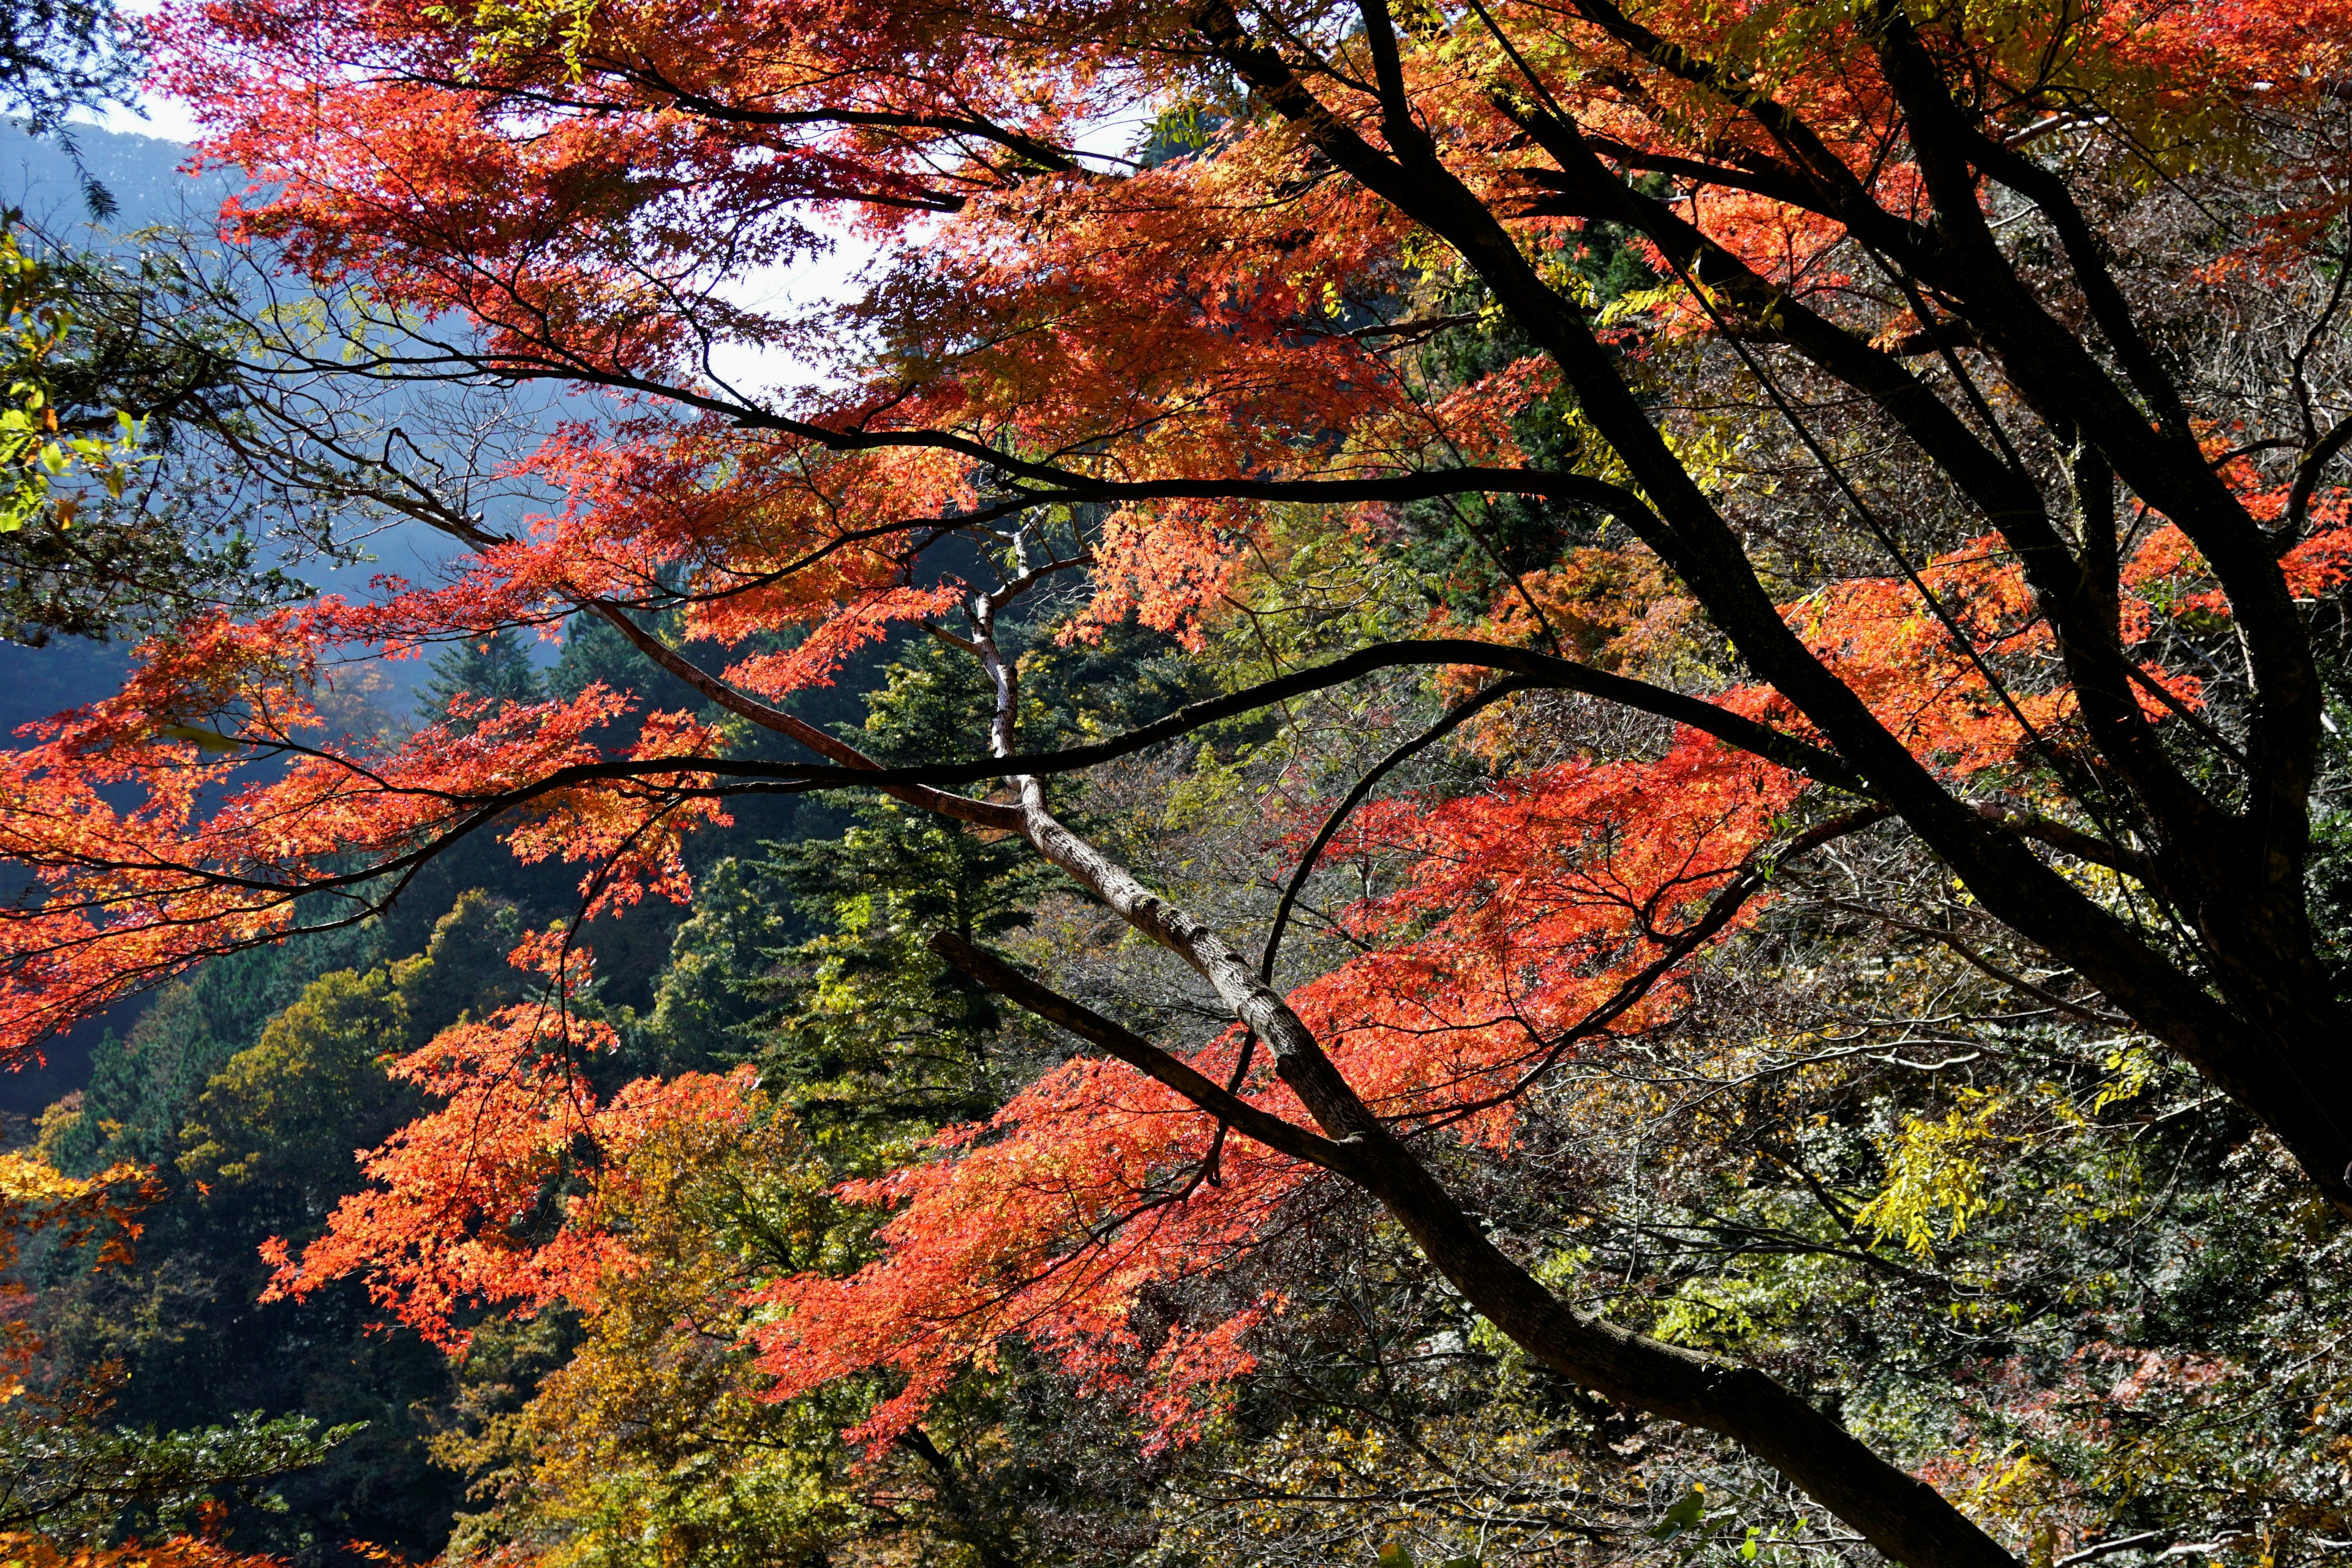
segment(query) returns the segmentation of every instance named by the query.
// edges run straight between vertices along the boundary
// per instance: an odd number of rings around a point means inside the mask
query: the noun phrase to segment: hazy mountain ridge
[[[244,183],[235,172],[218,171],[194,177],[184,167],[191,153],[184,143],[155,137],[75,125],[71,133],[82,167],[116,199],[117,214],[97,226],[117,235],[156,225],[206,222]],[[0,119],[0,203],[16,207],[38,226],[62,234],[93,226],[68,153],[55,138],[32,138],[16,122]]]
[[[0,205],[19,210],[34,224],[64,238],[92,245],[157,225],[198,222],[241,184],[233,174],[218,174],[192,178],[183,168],[190,149],[176,142],[77,125],[72,133],[81,166],[113,195],[119,210],[102,225],[90,217],[68,153],[55,139],[29,137],[17,122],[0,119]],[[0,642],[0,727],[13,733],[20,725],[96,699],[115,689],[129,667],[129,649],[123,646],[60,638],[39,649]]]

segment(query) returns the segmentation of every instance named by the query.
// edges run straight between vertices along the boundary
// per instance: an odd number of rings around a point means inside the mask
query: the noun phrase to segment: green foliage
[[[796,1112],[820,1134],[843,1121],[864,1124],[863,1142],[887,1126],[919,1131],[987,1115],[1011,1088],[993,1072],[987,1044],[1003,1022],[993,998],[929,952],[924,943],[938,930],[984,934],[1013,923],[1017,857],[919,814],[876,806],[860,812],[861,822],[834,844],[793,846],[781,854],[775,870],[804,889],[803,903],[832,929],[792,950],[783,973],[768,984],[787,1000],[764,1024],[759,1060],[788,1091]]]
[[[224,958],[162,991],[121,1040],[109,1034],[93,1053],[91,1080],[72,1113],[53,1120],[46,1135],[53,1160],[65,1171],[85,1174],[121,1160],[139,1164],[166,1164],[175,1157],[179,1123],[214,1073],[258,1037],[270,1017],[294,1002],[313,977],[370,951],[371,933],[352,930]]]
[[[669,1051],[712,1060],[757,1059],[764,1078],[821,1140],[840,1141],[839,1156],[855,1168],[866,1163],[859,1149],[989,1113],[1005,1091],[986,1046],[1004,1022],[992,998],[924,947],[941,930],[979,941],[1021,923],[1024,893],[1038,880],[1017,840],[977,835],[885,798],[864,797],[849,807],[851,825],[836,837],[771,845],[763,860],[721,867],[692,920],[680,931],[651,1022],[656,1031],[671,1031]],[[888,670],[859,742],[884,759],[920,754],[946,736],[965,734],[991,699],[965,660],[919,644]]]
[[[558,50],[571,74],[578,74],[581,50],[584,47],[600,5],[597,0],[475,0],[472,5],[441,4],[425,6],[425,16],[471,33],[470,66],[478,70],[551,48]]]
[[[202,1432],[255,1408],[272,1414],[254,1429],[281,1436],[331,1423],[333,1446],[278,1485],[286,1508],[261,1507],[256,1491],[230,1517],[236,1542],[313,1562],[353,1536],[415,1552],[437,1547],[457,1499],[453,1479],[433,1468],[425,1445],[452,1382],[440,1356],[411,1337],[370,1332],[377,1315],[358,1289],[309,1303],[255,1304],[268,1272],[257,1249],[273,1235],[301,1241],[318,1233],[331,1207],[360,1186],[353,1152],[382,1141],[419,1109],[413,1090],[388,1079],[383,1062],[449,1024],[514,999],[524,979],[505,962],[520,931],[514,908],[475,891],[436,921],[423,952],[383,960],[380,926],[308,950],[291,945],[213,964],[164,994],[102,1066],[78,1114],[51,1121],[51,1142],[79,1143],[79,1129],[98,1133],[97,1152],[158,1165],[168,1194],[145,1215],[135,1262],[96,1271],[80,1254],[51,1258],[37,1305],[43,1331],[65,1368],[121,1367],[121,1418],[138,1430]]]
[[[89,1417],[0,1421],[0,1530],[35,1529],[51,1539],[68,1542],[105,1541],[126,1526],[171,1534],[189,1531],[202,1505],[231,1499],[269,1511],[284,1512],[285,1503],[266,1483],[321,1461],[362,1430],[356,1424],[321,1430],[318,1420],[298,1415],[269,1419],[247,1412],[219,1426],[160,1433],[107,1426]]]
[[[1706,1500],[1704,1487],[1696,1485],[1664,1512],[1659,1522],[1648,1531],[1652,1538],[1663,1542],[1670,1542],[1698,1528],[1706,1514]]]
[[[556,662],[546,678],[550,691],[557,697],[572,699],[592,683],[600,682],[615,690],[634,690],[647,679],[644,659],[621,633],[600,616],[582,613],[567,623]]]
[[[1107,628],[1093,642],[1039,642],[1020,656],[1023,744],[1038,749],[1080,744],[1138,728],[1192,702],[1214,695],[1218,689],[1217,669],[1180,649],[1169,637],[1130,622]],[[925,658],[937,658],[936,650],[925,649]]]
[[[0,370],[7,387],[7,401],[0,409],[0,468],[11,475],[11,487],[0,501],[0,533],[14,533],[37,517],[53,511],[61,526],[70,527],[79,501],[73,494],[56,494],[57,481],[76,471],[96,479],[115,500],[122,497],[127,471],[142,458],[138,449],[145,432],[145,420],[117,409],[112,430],[76,432],[60,425],[50,361],[67,342],[76,322],[58,289],[54,271],[23,248],[17,212],[0,215]]]
[[[694,909],[675,934],[669,959],[656,984],[652,1012],[632,1042],[634,1064],[667,1070],[705,1070],[740,1059],[746,1047],[743,1027],[770,1010],[758,994],[761,977],[798,925],[761,863],[730,858],[719,863],[698,879]]]
[[[1856,1223],[1871,1226],[1881,1240],[1898,1237],[1906,1249],[1925,1260],[1934,1258],[1941,1226],[1943,1240],[1958,1239],[1971,1219],[1989,1212],[2000,1200],[1990,1189],[1990,1170],[2008,1142],[1996,1128],[2007,1098],[1999,1091],[1963,1091],[1964,1106],[1934,1121],[1910,1117],[1884,1150],[1890,1178],[1885,1186],[1856,1213]]]
[[[305,591],[280,567],[261,564],[257,519],[269,507],[290,516],[283,497],[272,499],[226,479],[215,460],[240,443],[255,443],[237,355],[248,340],[234,299],[167,245],[147,242],[128,256],[98,255],[33,238],[12,216],[0,224],[0,385],[8,388],[0,420],[0,635],[37,647],[55,634],[100,638],[173,622],[209,607],[250,610]]]
[[[352,1132],[393,1121],[411,1099],[396,1091],[382,1068],[384,1058],[414,1043],[400,979],[430,968],[431,960],[422,957],[362,974],[346,970],[322,976],[266,1026],[257,1044],[230,1058],[199,1095],[179,1131],[179,1171],[203,1184],[308,1184],[323,1177],[343,1178],[334,1156],[349,1152]],[[325,1192],[305,1192],[302,1205],[321,1215],[348,1183],[335,1178]]]
[[[451,703],[462,698],[475,704],[487,704],[493,714],[503,703],[528,704],[544,700],[547,685],[531,661],[529,647],[512,628],[501,626],[481,637],[468,638],[442,650],[432,659],[431,673],[421,692],[420,707],[426,719],[450,723],[462,733],[471,729],[473,721],[455,718]]]

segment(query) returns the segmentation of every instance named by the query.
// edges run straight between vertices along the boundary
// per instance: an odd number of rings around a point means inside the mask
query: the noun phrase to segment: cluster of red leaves
[[[236,1552],[217,1542],[197,1536],[175,1536],[152,1545],[135,1542],[118,1545],[61,1546],[34,1533],[0,1534],[0,1564],[7,1568],[283,1568],[284,1559]]]
[[[324,1236],[294,1258],[283,1239],[273,1238],[262,1251],[278,1270],[264,1300],[302,1296],[352,1272],[366,1272],[373,1298],[443,1348],[461,1350],[469,1337],[455,1320],[481,1302],[531,1312],[561,1300],[593,1300],[604,1272],[633,1264],[625,1242],[594,1221],[599,1181],[625,1178],[629,1152],[653,1134],[679,1121],[740,1126],[748,1113],[752,1071],[636,1080],[603,1101],[585,1082],[585,1058],[619,1043],[609,1024],[579,1018],[569,1005],[585,965],[557,934],[539,932],[518,948],[513,962],[547,977],[548,994],[457,1025],[392,1064],[391,1071],[444,1103],[361,1157],[371,1186],[337,1205]]]
[[[1167,1437],[1198,1421],[1204,1392],[1247,1369],[1247,1316],[1181,1333],[1146,1355],[1128,1321],[1145,1287],[1221,1269],[1246,1253],[1310,1173],[1253,1143],[1228,1146],[1215,1184],[1189,1180],[1209,1151],[1210,1123],[1173,1093],[1115,1063],[1079,1058],[1026,1088],[988,1124],[942,1133],[937,1158],[840,1189],[845,1201],[888,1209],[882,1259],[846,1279],[810,1275],[772,1282],[758,1300],[779,1310],[758,1363],[782,1398],[876,1366],[898,1370],[904,1384],[854,1435],[881,1444],[907,1429],[958,1371],[1016,1332],[1097,1388],[1129,1390]],[[1700,738],[1685,737],[1662,762],[1566,767],[1467,800],[1374,807],[1339,852],[1402,858],[1407,881],[1350,917],[1365,937],[1422,933],[1315,982],[1292,999],[1368,1100],[1406,1124],[1449,1124],[1493,1144],[1508,1142],[1520,1082],[1600,1005],[1771,831],[1797,792],[1789,775]],[[452,1315],[477,1302],[533,1310],[559,1298],[590,1302],[605,1270],[631,1267],[626,1239],[595,1224],[597,1184],[665,1117],[742,1118],[749,1077],[642,1080],[599,1106],[575,1065],[611,1038],[550,999],[451,1029],[396,1069],[446,1103],[364,1158],[371,1189],[345,1202],[299,1260],[278,1248],[278,1291],[302,1292],[350,1273],[365,1274],[379,1302],[443,1343],[462,1342]],[[1674,1008],[1671,986],[1649,993],[1612,1026],[1638,1030]],[[1287,1091],[1261,1068],[1246,1092],[1280,1115],[1303,1114]],[[1239,1042],[1226,1037],[1192,1055],[1204,1071],[1229,1072]],[[548,938],[526,957],[559,962]]]
[[[1391,212],[1350,183],[1322,178],[1288,132],[1244,121],[1194,128],[1189,150],[1110,178],[1087,158],[1047,152],[1095,116],[1187,104],[1198,47],[1179,14],[1123,0],[1030,5],[604,0],[540,28],[400,0],[328,7],[306,0],[216,0],[173,7],[163,24],[167,83],[207,118],[206,154],[255,178],[236,221],[318,276],[363,275],[400,307],[470,314],[510,369],[711,389],[704,352],[713,337],[817,352],[833,340],[909,344],[803,408],[803,426],[866,437],[944,429],[1018,452],[1058,454],[1124,479],[1289,471],[1328,457],[1319,437],[1341,433],[1383,468],[1491,446],[1475,426],[1406,397],[1390,356],[1340,322],[1396,293],[1409,238]],[[2015,132],[2105,117],[2152,148],[2226,142],[2231,124],[2320,94],[2345,65],[2346,0],[2109,0],[1958,15],[1929,38]],[[1916,171],[1885,154],[1898,114],[1860,14],[1745,5],[1648,10],[1638,22],[1702,57],[1743,62],[1743,79],[1805,117],[1896,215],[1918,206]],[[1549,91],[1605,144],[1732,159],[1778,155],[1766,132],[1716,93],[1636,50],[1591,15],[1505,4],[1492,13],[1549,79]],[[1519,68],[1468,25],[1401,61],[1417,112],[1471,191],[1505,213],[1528,207],[1521,137],[1492,90]],[[1213,592],[1246,510],[1202,502],[1116,522],[1105,542],[1105,612],[1176,620],[1163,584]],[[820,245],[801,215],[813,206],[850,214],[871,236],[905,242],[850,321],[789,321],[728,302],[723,283]],[[811,502],[875,500],[847,516],[930,517],[961,472],[941,449],[820,455],[803,438],[735,433],[746,451],[767,446]],[[1714,185],[1692,199],[1690,218],[1763,274],[1810,298],[1843,283],[1825,263],[1837,226],[1747,190]],[[1333,109],[1378,143],[1381,113],[1370,96],[1335,83]],[[1348,48],[1346,16],[1292,24]],[[1530,215],[1516,220],[1534,243],[1574,226]],[[1371,428],[1391,419],[1413,428],[1401,444]]]
[[[327,738],[312,706],[316,667],[289,612],[241,626],[217,619],[142,650],[146,656],[122,693],[40,727],[37,743],[0,755],[0,853],[32,868],[39,889],[0,913],[10,961],[0,976],[0,1054],[23,1058],[50,1031],[226,947],[265,940],[298,923],[298,896],[351,889],[471,828],[488,804],[514,802],[497,831],[525,860],[554,857],[589,866],[582,891],[589,913],[633,901],[650,889],[683,900],[688,885],[679,846],[693,826],[725,819],[709,797],[679,797],[654,786],[695,782],[688,769],[637,786],[564,782],[564,772],[606,760],[593,734],[629,708],[626,700],[593,684],[572,700],[520,705],[461,704],[449,720],[394,742]],[[654,713],[626,756],[638,762],[709,755],[717,736],[686,714]],[[303,654],[288,668],[288,644]]]

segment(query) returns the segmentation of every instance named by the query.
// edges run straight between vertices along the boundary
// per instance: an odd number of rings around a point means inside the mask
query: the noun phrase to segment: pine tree
[[[509,627],[499,627],[486,635],[454,643],[432,658],[432,674],[419,695],[420,718],[426,722],[446,723],[462,732],[471,731],[472,722],[459,712],[461,699],[467,707],[488,702],[493,711],[503,703],[528,704],[544,700],[545,684],[521,638]]]

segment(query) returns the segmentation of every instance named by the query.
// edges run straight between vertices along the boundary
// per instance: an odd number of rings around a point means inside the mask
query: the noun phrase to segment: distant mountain
[[[83,167],[115,197],[120,210],[105,226],[118,233],[163,224],[208,225],[223,200],[244,184],[235,173],[216,172],[195,179],[181,170],[190,153],[184,144],[159,138],[75,126],[73,132]],[[28,137],[16,122],[0,119],[0,205],[17,207],[44,227],[63,231],[91,222],[70,163],[54,139]]]
[[[0,206],[16,207],[44,227],[102,245],[112,236],[158,225],[205,222],[241,181],[221,174],[195,180],[180,170],[190,151],[179,142],[85,127],[74,128],[82,166],[114,195],[120,210],[102,228],[91,222],[69,159],[54,140],[31,138],[15,122],[0,118]],[[0,642],[0,731],[10,732],[23,723],[93,700],[115,689],[128,667],[128,648],[61,638],[38,650]]]

